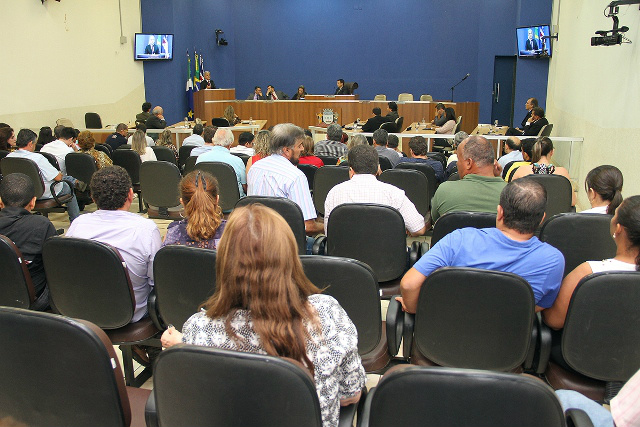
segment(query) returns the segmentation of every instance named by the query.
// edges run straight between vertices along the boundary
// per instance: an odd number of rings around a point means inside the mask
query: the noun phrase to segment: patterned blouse
[[[555,166],[550,164],[537,163],[533,163],[532,166],[532,173],[535,174],[542,174],[540,175],[549,174],[553,174],[555,171]]]
[[[356,395],[364,386],[366,378],[357,347],[357,330],[345,311],[333,297],[320,294],[309,295],[308,301],[318,314],[321,327],[321,334],[314,328],[307,325],[311,340],[307,342],[307,354],[314,365],[316,389],[319,399],[323,423],[323,427],[334,427],[338,425],[340,406],[340,400]],[[210,319],[204,311],[197,312],[186,321],[182,330],[184,343],[262,354],[266,354],[256,333],[253,329],[250,312],[246,310],[238,310],[232,318],[231,326],[236,334],[243,340],[244,344],[240,346],[225,333],[224,318]]]
[[[87,150],[80,150],[80,152],[86,153],[91,155],[95,159],[97,168],[98,169],[113,165],[112,161],[107,154],[94,148]]]
[[[188,220],[184,219],[179,221],[175,221],[168,225],[165,239],[161,246],[174,245],[182,245],[208,249],[217,249],[222,234],[226,225],[226,220],[223,219],[212,239],[199,241],[192,239],[187,233],[186,227]]]

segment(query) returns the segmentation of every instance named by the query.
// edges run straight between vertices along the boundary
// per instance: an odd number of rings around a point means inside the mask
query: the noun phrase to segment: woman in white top
[[[456,124],[456,120],[455,110],[451,107],[446,107],[445,110],[445,115],[446,121],[442,126],[435,129],[435,132],[439,134],[452,134],[455,132]]]
[[[588,174],[585,180],[585,187],[591,208],[583,211],[580,213],[596,213],[613,215],[616,209],[623,200],[621,192],[623,185],[623,176],[621,172],[617,167],[609,165],[602,165],[591,170]]]
[[[158,161],[152,148],[147,146],[146,140],[144,132],[140,130],[136,130],[132,137],[132,150],[136,152],[140,155],[142,162],[149,161]]]
[[[581,264],[577,267],[564,278],[558,295],[552,307],[543,311],[544,322],[555,330],[563,328],[569,304],[574,291],[581,279],[590,274],[607,271],[640,271],[640,196],[633,196],[624,200],[616,210],[611,220],[610,230],[617,247],[615,258],[599,261],[588,261]]]

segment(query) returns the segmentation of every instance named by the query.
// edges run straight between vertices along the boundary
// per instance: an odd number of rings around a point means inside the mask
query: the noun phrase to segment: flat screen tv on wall
[[[152,34],[136,33],[134,40],[134,60],[172,60],[173,56],[173,34]]]
[[[523,58],[548,58],[552,55],[550,39],[546,37],[550,36],[550,29],[548,25],[535,25],[537,26],[520,27],[516,29],[518,57]]]

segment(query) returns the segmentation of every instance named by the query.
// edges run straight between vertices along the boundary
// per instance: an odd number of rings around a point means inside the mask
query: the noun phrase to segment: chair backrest
[[[191,152],[196,146],[181,146],[178,151],[178,166],[180,170],[183,170],[186,162],[189,157]]]
[[[368,398],[364,416],[370,427],[378,427],[394,425],[401,426],[441,427],[446,426],[469,427],[487,427],[513,425],[524,427],[561,427],[566,426],[562,406],[551,388],[537,379],[509,373],[447,368],[409,366],[384,375],[372,394]]]
[[[62,125],[62,126],[75,128],[73,124],[70,119],[64,118],[60,118],[56,120],[56,124],[57,126]]]
[[[73,427],[92,426],[112,426],[129,427],[132,416],[119,362],[111,343],[103,331],[90,323],[52,314],[0,306],[0,324],[11,326],[0,328],[0,359],[11,369],[4,370],[0,384],[0,415],[14,417],[20,425],[37,426],[48,426],[61,425]],[[88,385],[94,391],[88,392]]]
[[[121,166],[126,170],[130,177],[133,185],[140,184],[140,170],[142,163],[140,156],[138,153],[131,150],[124,150],[116,149],[112,154],[112,160],[114,165]]]
[[[420,214],[424,216],[429,212],[429,208],[431,197],[429,190],[429,183],[427,177],[422,173],[416,170],[406,169],[387,169],[379,176],[379,180],[393,185],[403,190],[408,198],[413,203]]]
[[[402,115],[395,120],[397,133],[398,132],[400,132],[403,130],[404,118]]]
[[[177,245],[168,245],[160,249],[155,255],[153,268],[157,311],[165,325],[173,324],[179,331],[187,319],[198,311],[199,306],[209,298],[215,290],[216,278],[216,251],[214,250]]]
[[[107,144],[95,144],[95,147],[94,147],[96,150],[104,152],[106,154],[111,158],[111,155],[112,151],[109,145]]]
[[[70,153],[65,156],[65,163],[67,171],[67,174],[88,184],[90,183],[92,176],[97,170],[95,159],[90,154],[75,152],[74,153]]]
[[[382,323],[380,319],[380,310],[379,287],[375,274],[368,265],[354,259],[328,256],[302,255],[301,259],[305,274],[314,285],[323,290],[323,293],[334,297],[346,311],[358,331],[358,350],[361,355],[374,351],[379,342],[382,335]]]
[[[383,171],[389,170],[393,168],[393,167],[390,161],[387,157],[381,156],[379,156],[379,161],[380,169]]]
[[[173,207],[180,206],[180,196],[179,185],[182,177],[177,167],[174,163],[159,161],[149,161],[142,163],[140,169],[140,184],[141,190],[144,195],[144,200],[149,204],[156,207],[164,207],[168,208]]]
[[[586,376],[604,381],[627,381],[640,367],[640,315],[638,311],[640,304],[640,272],[606,272],[587,276],[580,281],[573,294],[569,306],[562,336],[562,353],[569,366]]]
[[[346,257],[356,259],[365,263],[371,267],[380,282],[390,281],[399,277],[406,271],[407,263],[406,231],[403,218],[397,210],[391,207],[377,204],[341,204],[332,211],[327,224],[327,255]]]
[[[556,215],[544,223],[540,233],[540,240],[548,243],[557,248],[563,254],[565,261],[564,275],[568,274],[580,264],[589,260],[601,260],[615,257],[616,251],[616,245],[610,234],[610,215],[571,213],[565,213]]]
[[[374,101],[386,101],[387,98],[385,94],[378,94],[374,96]]]
[[[35,299],[35,292],[27,266],[26,262],[17,246],[6,236],[0,234],[0,269],[2,273],[0,276],[0,306],[4,306],[28,309]]]
[[[186,160],[184,164],[184,168],[183,173],[185,175],[195,170],[195,167],[198,156],[189,156]]]
[[[157,160],[159,161],[163,161],[175,164],[177,164],[176,158],[171,149],[167,147],[161,146],[156,145],[151,147],[153,150]]]
[[[4,150],[0,150],[0,161],[10,153],[9,151]]]
[[[238,200],[234,207],[245,206],[254,203],[259,203],[273,209],[284,218],[292,230],[298,245],[299,250],[299,254],[306,254],[306,237],[304,219],[302,211],[298,204],[289,199],[281,197],[255,196],[248,196]]]
[[[335,185],[349,180],[349,168],[344,166],[324,166],[317,170],[314,177],[313,200],[316,211],[321,214],[324,214],[324,204],[328,193]]]
[[[104,329],[117,329],[130,323],[135,309],[135,301],[128,271],[118,251],[110,245],[91,240],[67,237],[52,237],[43,244],[43,260],[51,298],[61,315],[87,320]]]
[[[531,174],[524,177],[524,179],[530,179],[536,181],[545,187],[547,194],[547,204],[545,212],[545,220],[551,219],[554,215],[571,211],[572,193],[572,189],[570,181],[563,176],[554,174],[548,175]]]
[[[117,150],[130,150],[132,149],[132,145],[127,143],[128,144],[123,144],[117,147]]]
[[[414,99],[413,94],[409,93],[400,93],[398,97],[398,101],[413,101]]]
[[[319,169],[317,166],[309,164],[300,164],[300,162],[297,166],[305,175],[307,179],[310,191],[311,190],[313,190],[313,186],[315,174],[318,169]]]
[[[297,427],[301,426],[322,427],[320,407],[313,379],[301,365],[291,360],[264,355],[235,352],[200,346],[178,345],[160,353],[154,368],[153,387],[159,425],[182,427],[201,425],[216,427],[249,427],[266,426]]]
[[[431,240],[431,248],[440,240],[452,231],[466,227],[481,228],[488,228],[496,226],[496,213],[478,212],[455,211],[447,213],[438,219],[435,223]]]
[[[420,101],[433,101],[433,99],[432,95],[426,94],[422,94],[420,98]]]
[[[316,157],[320,158],[325,166],[332,166],[337,165],[338,159],[338,157],[333,156],[319,155]]]
[[[344,85],[349,94],[353,94],[356,89],[358,89],[359,86],[357,82],[345,82]]]
[[[435,172],[433,168],[429,164],[425,163],[401,162],[393,170],[416,170],[424,174],[427,180],[428,185],[429,197],[430,197],[429,202],[430,204],[432,196],[435,194],[437,181],[436,182]]]
[[[219,127],[230,127],[230,125],[227,119],[225,118],[212,118],[211,121],[210,125],[212,126]]]
[[[11,157],[5,157],[0,162],[2,166],[1,168],[4,175],[8,175],[12,173],[22,173],[29,176],[35,187],[35,195],[39,200],[44,192],[44,184],[37,165],[34,161],[25,158]]]
[[[427,155],[428,158],[440,161],[443,167],[443,169],[446,169],[447,163],[447,159],[445,155],[443,153],[439,152],[428,152]]]
[[[231,154],[236,156],[242,159],[245,166],[246,166],[250,157],[249,155],[242,153],[238,153],[232,152]]]
[[[542,127],[538,135],[538,137],[541,137],[546,136],[546,137],[550,136],[551,132],[553,128],[553,124],[547,124]]]
[[[440,366],[508,371],[515,369],[524,362],[529,348],[533,323],[535,303],[533,292],[528,282],[515,274],[470,268],[447,267],[439,269],[428,276],[421,288],[415,318],[414,341],[417,351]]]
[[[454,134],[460,131],[461,130],[462,116],[458,116],[456,122],[456,126],[454,132]]]
[[[458,172],[455,172],[451,174],[447,180],[448,181],[455,181],[460,180],[460,177]]]
[[[60,172],[60,168],[59,163],[56,156],[50,153],[46,152],[41,152],[40,150],[39,154],[45,157],[50,164]]]
[[[397,131],[397,126],[395,122],[386,122],[381,124],[380,129],[384,129],[385,130],[389,133],[396,133]]]
[[[226,163],[220,162],[203,162],[195,164],[195,168],[209,173],[217,179],[219,188],[219,204],[223,212],[230,212],[234,207],[240,198],[237,176],[233,167]]]
[[[88,129],[99,129],[103,128],[101,119],[98,113],[91,112],[87,112],[86,114],[85,112],[85,127]]]

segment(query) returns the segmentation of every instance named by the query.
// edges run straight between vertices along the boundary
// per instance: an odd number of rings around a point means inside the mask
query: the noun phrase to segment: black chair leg
[[[152,375],[152,368],[146,368],[136,377],[133,366],[133,351],[131,345],[121,345],[120,348],[122,353],[123,363],[125,382],[126,386],[129,386],[138,388],[144,384]]]

